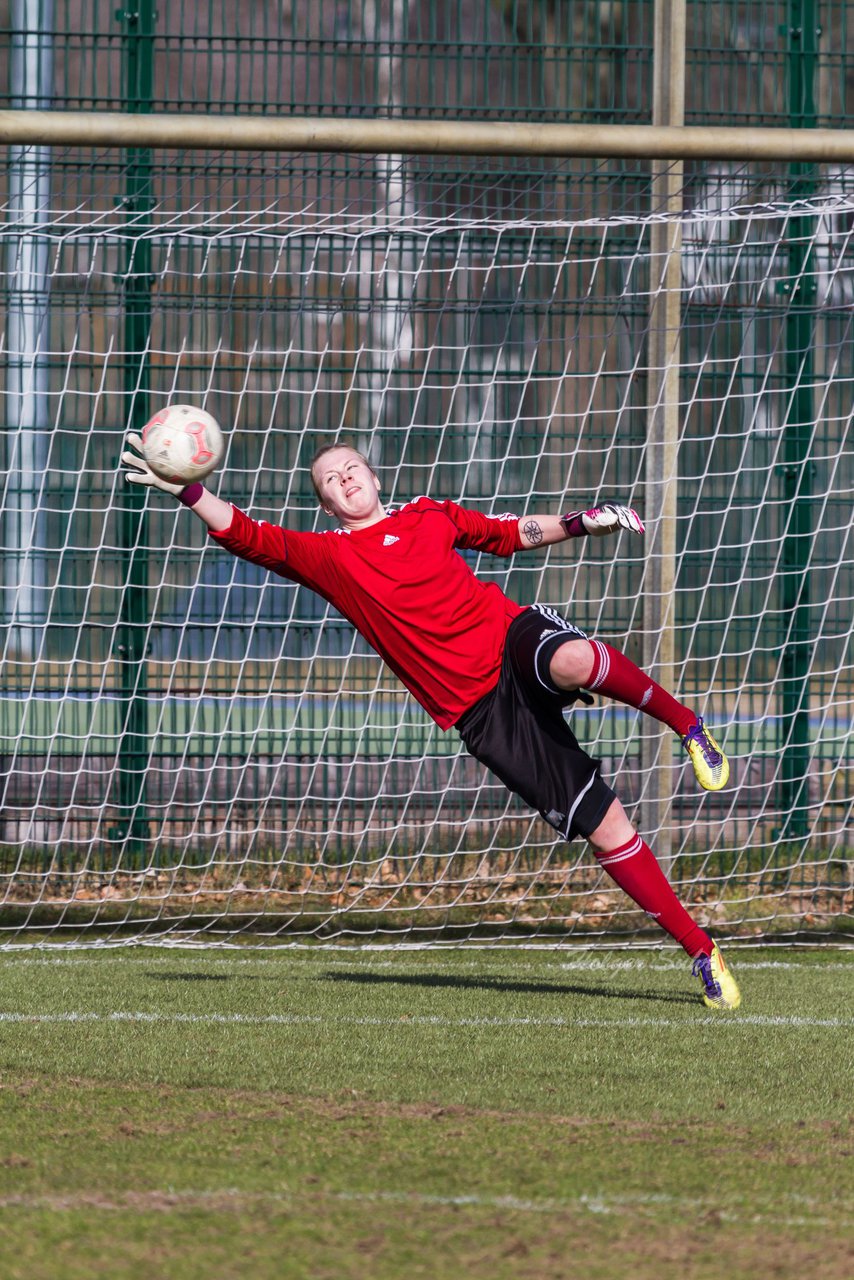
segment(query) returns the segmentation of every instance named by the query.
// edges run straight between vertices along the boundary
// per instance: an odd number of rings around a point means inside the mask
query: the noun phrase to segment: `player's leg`
[[[601,865],[624,891],[650,915],[677,941],[692,958],[702,954],[711,954],[713,941],[692,918],[679,901],[650,848],[631,824],[620,801],[614,800],[601,823],[587,837]]]
[[[717,946],[679,901],[650,848],[632,826],[620,801],[615,798],[599,825],[587,836],[599,862],[626,894],[630,897],[679,943],[694,961],[693,972],[703,981],[703,1001],[710,1007],[721,1009],[737,1009],[741,999],[738,987]]]
[[[561,713],[567,701],[549,678],[548,662],[570,631],[577,639],[579,631],[547,610],[534,607],[513,621],[509,629],[498,684],[456,723],[467,750],[545,819],[567,841],[581,835],[591,839],[599,859],[618,885],[682,944],[698,965],[710,968],[715,951],[713,942],[682,907],[649,848],[638,838],[613,790],[602,779],[597,762],[581,747]]]
[[[606,643],[570,637],[551,654],[548,673],[557,688],[568,691],[581,688],[600,693],[638,709],[669,726],[681,739],[691,759],[698,781],[706,790],[718,790],[725,786],[729,776],[729,765],[727,759],[699,716],[690,708],[679,702],[624,654]]]

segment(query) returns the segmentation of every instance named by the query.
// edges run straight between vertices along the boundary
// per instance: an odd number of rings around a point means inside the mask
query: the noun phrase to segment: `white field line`
[[[574,1028],[683,1028],[687,1026],[704,1025],[730,1029],[738,1027],[841,1028],[854,1026],[854,1018],[815,1018],[792,1015],[769,1015],[725,1013],[685,1017],[680,1019],[649,1017],[608,1018],[511,1016],[452,1018],[433,1015],[402,1015],[398,1017],[292,1014],[272,1014],[268,1015],[167,1013],[140,1011],[74,1011],[47,1013],[0,1011],[0,1023],[37,1025],[94,1023],[115,1024],[129,1023],[170,1025],[175,1024],[223,1026],[312,1026],[421,1027],[444,1027],[501,1028],[509,1027]]]
[[[659,960],[640,956],[629,957],[581,956],[577,959],[520,964],[517,958],[513,959],[513,970],[536,972],[544,970],[604,972],[685,972],[690,963],[687,958]],[[226,955],[189,950],[187,954],[176,956],[176,948],[156,955],[135,953],[121,957],[120,963],[125,964],[174,966],[177,960],[209,967],[263,966],[283,967],[295,960],[300,963],[305,957],[282,953],[274,957]],[[0,955],[0,967],[56,967],[94,965],[106,960],[112,964],[117,963],[114,955],[90,953],[68,953],[35,956],[7,953]],[[392,958],[380,958],[362,951],[352,951],[346,958],[332,957],[317,949],[313,953],[318,963],[330,968],[359,966],[364,968],[389,969],[399,967],[411,972],[411,963],[403,952]],[[816,964],[810,961],[746,960],[737,955],[731,966],[739,971],[764,970],[854,971],[854,959]],[[454,970],[483,971],[483,960],[455,958]],[[511,959],[505,954],[492,952],[500,959]]]
[[[412,1203],[422,1206],[482,1207],[529,1213],[553,1213],[570,1210],[580,1210],[600,1215],[623,1213],[627,1210],[662,1207],[671,1211],[693,1214],[709,1211],[709,1200],[670,1196],[666,1194],[582,1195],[569,1199],[526,1200],[511,1196],[490,1197],[473,1195],[445,1196],[390,1191],[370,1193],[332,1193],[336,1199],[370,1202]],[[818,1217],[811,1215],[805,1198],[781,1196],[780,1200],[790,1200],[804,1206],[806,1212],[794,1217],[752,1213],[740,1214],[727,1210],[720,1210],[720,1217],[727,1221],[772,1222],[776,1225],[823,1225],[843,1230],[850,1224],[835,1217]],[[819,1209],[826,1210],[827,1204],[819,1201]]]
[[[231,1202],[235,1208],[245,1208],[254,1204],[291,1203],[306,1199],[336,1200],[347,1203],[408,1205],[421,1208],[444,1207],[498,1210],[526,1214],[554,1214],[562,1212],[584,1212],[596,1215],[623,1214],[630,1210],[660,1209],[692,1216],[709,1209],[709,1200],[659,1194],[593,1195],[584,1194],[569,1198],[521,1198],[510,1195],[495,1196],[471,1194],[439,1195],[402,1191],[359,1192],[324,1190],[305,1192],[246,1192],[232,1188],[178,1191],[173,1188],[131,1192],[111,1197],[96,1193],[40,1196],[12,1195],[0,1197],[0,1210],[102,1211],[147,1212],[179,1211],[208,1206],[219,1209]],[[739,1213],[728,1209],[719,1210],[721,1219],[731,1222],[767,1223],[779,1226],[825,1226],[841,1232],[850,1228],[852,1221],[840,1217],[838,1203],[832,1216],[818,1216],[828,1208],[827,1203],[795,1195],[779,1197],[775,1204],[788,1203],[795,1212],[789,1214],[754,1212]]]

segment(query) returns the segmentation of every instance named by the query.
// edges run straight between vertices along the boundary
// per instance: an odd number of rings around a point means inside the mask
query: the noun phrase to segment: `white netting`
[[[317,444],[343,433],[372,457],[391,502],[426,492],[492,511],[556,511],[611,497],[645,509],[647,405],[659,383],[648,357],[650,312],[665,275],[649,244],[660,221],[647,178],[604,165],[575,173],[570,166],[301,158],[285,166],[186,156],[129,167],[113,157],[52,156],[50,202],[21,202],[30,162],[43,192],[45,156],[21,153],[5,207],[5,615],[0,832],[3,937],[35,926],[55,940],[171,936],[305,936],[632,938],[644,924],[579,843],[568,848],[432,724],[348,626],[317,597],[208,547],[194,517],[157,496],[142,510],[115,470],[124,430],[168,400],[204,402],[229,431],[229,456],[214,488],[263,520],[322,528],[305,469]],[[675,883],[716,931],[781,936],[850,928],[851,710],[851,443],[854,196],[850,174],[825,172],[797,181],[718,164],[686,180],[681,222],[681,370],[675,606],[675,692],[707,715],[733,760],[733,785],[718,796],[701,794],[679,756],[664,817]],[[640,661],[655,651],[656,634],[643,619],[648,549],[627,541],[579,546],[474,563],[518,601],[547,603]],[[573,725],[631,811],[642,811],[653,782],[644,747],[659,729],[637,712],[605,701],[573,713]]]

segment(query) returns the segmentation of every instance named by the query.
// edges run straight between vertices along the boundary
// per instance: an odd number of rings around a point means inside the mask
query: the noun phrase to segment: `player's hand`
[[[124,473],[128,482],[153,487],[177,497],[186,486],[180,483],[172,483],[157,476],[150,468],[142,456],[142,440],[140,436],[134,433],[129,433],[126,438],[126,443],[139,452],[134,453],[128,450],[121,454],[121,460],[129,469]]]
[[[604,536],[625,529],[637,534],[644,534],[645,528],[637,512],[628,507],[610,503],[605,503],[581,514],[582,525],[590,536]]]

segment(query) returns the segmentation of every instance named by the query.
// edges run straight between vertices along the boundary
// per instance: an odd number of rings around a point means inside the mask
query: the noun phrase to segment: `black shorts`
[[[556,649],[570,638],[586,638],[584,633],[547,607],[536,605],[527,609],[509,625],[498,684],[458,719],[456,726],[468,751],[569,840],[580,834],[587,836],[600,824],[616,795],[600,776],[600,765],[582,749],[563,717],[563,709],[577,699],[575,694],[557,689],[549,677],[549,663]]]

